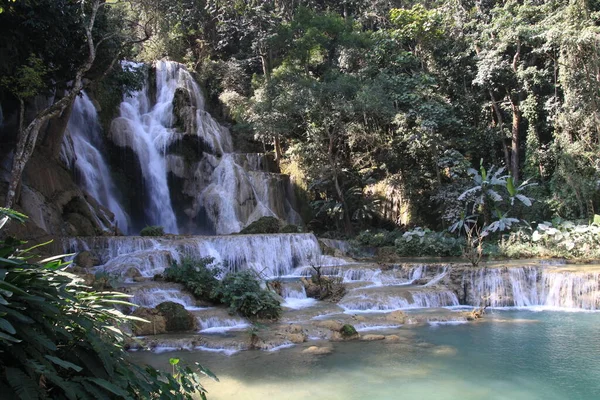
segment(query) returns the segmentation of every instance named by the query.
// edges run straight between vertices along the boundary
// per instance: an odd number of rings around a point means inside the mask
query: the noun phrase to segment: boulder
[[[406,319],[406,315],[404,312],[400,311],[395,311],[388,314],[386,316],[386,320],[396,322],[401,324],[405,323]]]
[[[383,339],[387,342],[398,342],[402,340],[399,335],[388,335]]]
[[[142,275],[138,269],[134,267],[131,267],[127,268],[123,275],[124,278],[127,278],[135,280],[137,278],[143,277],[142,276]]]
[[[132,330],[135,335],[139,336],[163,334],[166,333],[166,318],[156,309],[151,309],[141,307],[143,308],[138,308],[133,312],[133,316],[147,320],[149,323],[135,321],[132,325]]]
[[[316,355],[324,354],[328,354],[332,352],[332,348],[330,347],[324,347],[310,346],[302,351],[302,353],[311,354],[318,354]]]
[[[99,257],[91,251],[83,251],[78,253],[73,262],[78,266],[82,268],[87,269],[100,265],[101,262]]]
[[[365,341],[373,341],[384,340],[386,337],[384,335],[372,334],[368,334],[360,337],[360,340]]]
[[[288,333],[284,335],[285,339],[293,343],[297,344],[305,342],[307,338],[306,335],[299,333]]]
[[[434,354],[440,356],[452,356],[457,354],[457,350],[453,347],[449,346],[439,346],[435,348],[434,347],[433,352]]]
[[[284,338],[289,341],[296,344],[305,342],[307,340],[307,336],[301,326],[296,324],[292,324],[287,326],[280,330],[280,331]]]
[[[168,332],[189,331],[197,329],[197,322],[195,317],[180,304],[172,302],[164,302],[155,307],[165,319],[166,327],[166,331]]]
[[[253,222],[238,233],[243,234],[257,234],[280,233],[280,222],[278,218],[274,217],[263,217]]]
[[[342,328],[345,325],[341,323],[341,322],[333,320],[326,320],[322,321],[318,321],[315,325],[318,327],[324,328],[333,331],[339,332]]]

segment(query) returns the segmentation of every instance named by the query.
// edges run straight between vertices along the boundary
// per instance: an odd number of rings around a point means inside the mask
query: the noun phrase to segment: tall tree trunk
[[[515,183],[519,182],[519,144],[519,129],[521,118],[521,113],[519,105],[517,100],[511,100],[512,116],[512,124],[511,147],[511,161],[510,170],[513,177]]]
[[[70,118],[74,102],[71,102],[59,116],[50,120],[47,129],[45,129],[46,134],[43,140],[42,145],[47,149],[49,156],[56,160],[59,157],[65,132]]]
[[[336,158],[334,154],[334,145],[335,141],[332,133],[328,132],[329,140],[328,152],[328,156],[331,168],[332,168],[334,184],[338,199],[341,203],[343,208],[344,228],[345,233],[349,235],[353,232],[352,225],[347,204],[342,190],[339,184],[337,163]]]
[[[274,138],[275,161],[277,162],[277,165],[279,165],[282,157],[282,152],[280,136],[277,133]]]
[[[495,98],[493,91],[489,89],[489,93],[491,101],[492,108],[496,117],[496,125],[499,129],[502,135],[501,140],[503,152],[504,154],[505,164],[507,168],[510,168],[510,156],[504,135],[504,124],[502,112]]]
[[[513,96],[510,92],[509,97],[511,103],[512,113],[511,151],[511,164],[510,169],[515,183],[519,182],[519,128],[521,120],[520,101],[520,92]],[[517,40],[517,49],[513,58],[512,67],[515,76],[518,72],[518,63],[520,59],[521,49],[521,44],[520,40]]]
[[[94,0],[92,4],[88,23],[85,27],[85,31],[88,50],[88,57],[86,61],[77,71],[71,88],[65,96],[37,114],[25,129],[20,132],[16,148],[14,153],[9,185],[5,201],[6,208],[13,208],[17,194],[17,190],[20,183],[23,171],[35,148],[40,129],[48,120],[61,114],[80,92],[83,87],[83,77],[89,70],[93,64],[95,59],[97,47],[94,43],[92,32],[99,7],[101,6],[101,0]]]

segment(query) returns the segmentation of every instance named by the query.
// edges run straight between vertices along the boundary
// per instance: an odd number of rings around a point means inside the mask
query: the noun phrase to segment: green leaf
[[[76,365],[70,362],[66,361],[54,356],[47,355],[44,357],[53,363],[62,367],[66,369],[71,369],[77,372],[81,372],[83,368]]]
[[[39,399],[39,393],[35,384],[35,381],[33,380],[21,370],[16,368],[6,368],[5,371],[6,378],[8,382],[11,387],[17,394],[21,400],[34,400]]]
[[[97,378],[89,378],[89,382],[90,381],[102,388],[103,388],[116,395],[124,397],[129,397],[128,393],[126,391],[119,387],[103,379]]]
[[[10,334],[15,334],[16,332],[15,328],[13,326],[10,322],[3,318],[0,318],[0,329],[1,329]]]
[[[510,196],[514,198],[517,193],[517,191],[514,184],[514,178],[511,176],[509,176],[506,180],[506,188]]]

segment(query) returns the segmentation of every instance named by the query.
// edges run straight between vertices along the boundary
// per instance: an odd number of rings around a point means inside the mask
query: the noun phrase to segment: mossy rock
[[[348,324],[344,324],[340,330],[340,333],[344,339],[349,339],[358,336],[358,332],[356,330],[353,325]]]
[[[300,226],[291,224],[289,225],[285,225],[285,226],[281,228],[280,233],[300,233],[302,232],[302,228]]]
[[[164,228],[161,226],[147,226],[140,231],[140,236],[163,236],[164,234]]]
[[[155,307],[165,319],[166,332],[190,331],[196,329],[196,320],[192,314],[186,310],[184,306],[180,304],[172,302],[164,302]]]
[[[267,234],[280,233],[280,222],[278,218],[274,217],[263,217],[252,223],[239,232],[241,234]]]

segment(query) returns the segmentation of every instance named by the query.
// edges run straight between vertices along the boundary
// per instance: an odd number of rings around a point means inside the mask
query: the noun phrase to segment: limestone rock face
[[[109,223],[102,215],[106,210],[100,210],[98,203],[89,197],[74,182],[72,173],[65,168],[60,161],[55,160],[40,151],[35,153],[28,163],[24,171],[20,196],[14,208],[30,217],[25,224],[10,224],[5,227],[4,233],[29,240],[30,244],[40,243],[57,236],[75,236],[98,235],[104,234],[103,229],[100,223]],[[0,182],[0,201],[4,202],[3,195],[7,192],[8,182]],[[49,248],[47,250],[52,253],[60,253],[63,248]]]
[[[158,305],[156,308],[165,319],[166,329],[167,332],[189,331],[197,329],[197,322],[191,313],[187,311],[183,305],[172,302],[165,302]]]

